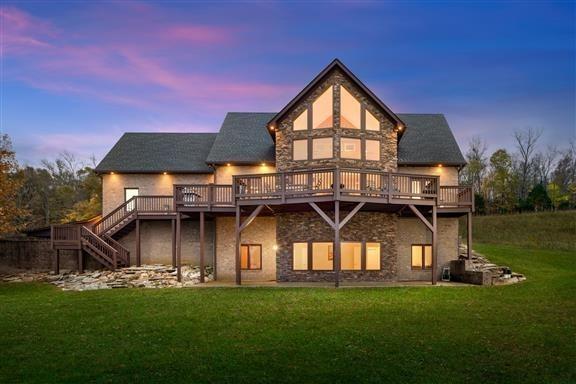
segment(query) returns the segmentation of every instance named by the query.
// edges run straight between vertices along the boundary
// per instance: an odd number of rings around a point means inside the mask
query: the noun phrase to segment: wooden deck
[[[342,201],[401,205],[410,204],[455,209],[473,209],[473,196],[471,188],[466,186],[440,186],[439,176],[406,174],[391,172],[337,168],[250,175],[242,175],[234,176],[232,185],[203,184],[193,185],[174,185],[174,202],[176,211],[209,211],[234,212],[236,206],[257,205],[279,205],[315,202]]]

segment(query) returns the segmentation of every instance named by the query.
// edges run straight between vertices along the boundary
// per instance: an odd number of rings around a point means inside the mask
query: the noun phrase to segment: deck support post
[[[467,256],[468,260],[471,260],[472,248],[472,212],[468,212],[467,215]]]
[[[84,264],[82,248],[77,250],[78,266],[78,271],[80,274],[84,273]]]
[[[181,215],[182,215],[179,211],[176,216],[177,217],[176,222],[176,259],[177,277],[177,281],[180,282],[181,280],[181,225]]]
[[[57,274],[59,274],[60,258],[60,251],[61,250],[57,249],[55,255],[54,273]]]
[[[432,276],[431,281],[432,285],[436,285],[437,281],[438,255],[438,227],[437,212],[437,208],[435,204],[432,208],[432,224],[433,228],[432,233]]]
[[[200,240],[199,238],[200,258],[200,282],[203,283],[205,282],[205,253],[205,212],[201,211],[200,214],[200,225],[199,234]]]
[[[172,256],[172,267],[176,269],[176,220],[172,219],[174,220],[171,220],[171,236]]]
[[[235,259],[236,281],[236,285],[241,285],[241,234],[256,218],[265,206],[266,205],[259,205],[249,216],[242,224],[241,219],[241,213],[240,206],[238,205],[236,206],[235,229]]]
[[[335,267],[334,265],[335,277],[335,287],[338,288],[340,283],[340,272],[341,266],[340,257],[341,259],[340,250],[340,201],[336,199],[334,207],[335,212],[334,215],[334,259]]]
[[[141,237],[140,224],[140,220],[136,218],[136,263],[137,267],[141,267]]]
[[[432,271],[431,282],[434,286],[437,282],[437,275],[438,237],[438,233],[437,207],[436,205],[432,206],[432,222],[428,221],[420,211],[413,205],[409,204],[408,206],[412,211],[425,225],[429,229],[432,234]]]
[[[240,227],[241,219],[241,213],[240,206],[238,205],[236,206],[235,225],[235,267],[236,281],[236,285],[241,285],[241,225]]]

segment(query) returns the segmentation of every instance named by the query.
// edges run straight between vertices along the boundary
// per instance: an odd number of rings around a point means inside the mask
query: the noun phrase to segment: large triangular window
[[[340,85],[340,127],[345,128],[360,129],[361,125],[361,104],[347,89]]]
[[[333,128],[333,88],[329,87],[326,91],[319,96],[312,104],[312,116],[313,122],[312,129],[323,128]]]

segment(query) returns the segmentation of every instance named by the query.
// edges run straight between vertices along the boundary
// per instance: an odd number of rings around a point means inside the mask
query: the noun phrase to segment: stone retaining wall
[[[54,252],[51,248],[50,240],[46,239],[26,238],[21,239],[4,239],[0,240],[0,269],[5,270],[20,269],[25,270],[48,271],[53,269],[53,260]],[[60,250],[60,269],[66,269],[73,270],[77,269],[77,255],[76,251],[64,250]],[[91,260],[86,260],[86,268],[95,268],[98,264]]]

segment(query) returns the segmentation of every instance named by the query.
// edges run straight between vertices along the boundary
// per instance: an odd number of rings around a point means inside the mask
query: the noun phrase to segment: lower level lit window
[[[333,270],[333,243],[329,242],[316,242],[312,244],[312,270]]]
[[[366,270],[380,270],[381,268],[380,243],[366,243]]]
[[[293,243],[293,270],[308,270],[308,243],[304,242],[300,243]]]
[[[362,243],[358,242],[342,242],[341,245],[341,270],[362,270],[361,258],[362,260]]]
[[[254,245],[241,245],[241,269],[246,270],[260,270],[262,267],[262,249],[261,245]]]
[[[430,269],[432,266],[432,246],[428,244],[420,244],[416,245],[412,245],[411,263],[412,269]]]

